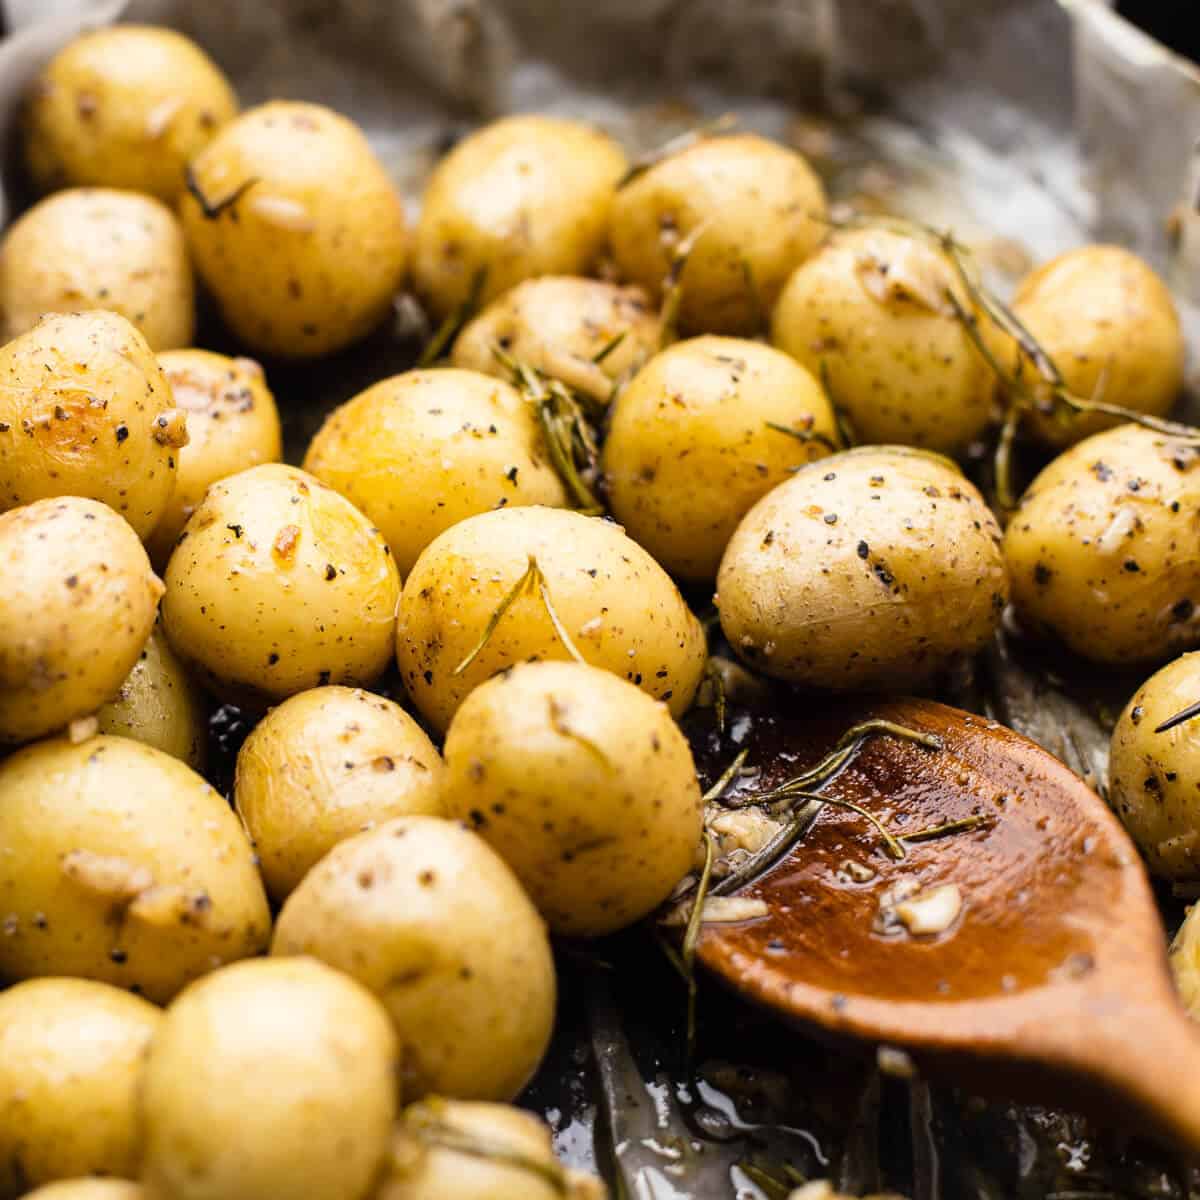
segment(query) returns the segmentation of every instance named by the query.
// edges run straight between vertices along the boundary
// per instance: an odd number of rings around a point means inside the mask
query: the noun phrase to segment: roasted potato
[[[200,47],[186,37],[165,28],[122,24],[78,36],[52,58],[32,86],[24,117],[24,151],[31,176],[40,190],[79,185],[121,188],[147,193],[171,205],[184,187],[184,167],[238,111],[237,99],[226,77]]]
[[[54,1182],[26,1194],[26,1200],[147,1200],[140,1184],[130,1181],[96,1177],[88,1177]]]
[[[131,527],[109,507],[92,500],[66,496],[40,501],[0,514],[0,715],[0,743],[25,741],[64,727],[74,719],[90,714],[114,697],[137,662],[152,629],[162,585],[152,571],[144,549]]]
[[[98,736],[76,744],[66,739],[47,740],[18,751],[0,765],[0,895],[4,896],[4,936],[0,938],[0,979],[17,980],[43,975],[77,975],[132,989],[159,1003],[168,999],[187,982],[223,963],[260,952],[268,940],[271,919],[248,839],[223,797],[180,761],[149,746],[123,738]]]
[[[390,658],[400,587],[398,572],[382,536],[352,504],[306,472],[279,463],[249,469],[213,485],[190,519],[167,568],[163,612],[164,629],[174,650],[196,667],[203,681],[217,694],[245,705],[261,706],[315,686],[331,683],[368,684],[381,674]]]
[[[1200,915],[1200,906],[1194,904],[1189,909],[1171,944],[1169,960],[1177,991],[1185,1008],[1193,1018],[1200,1019]]]
[[[482,840],[457,823],[431,816],[401,817],[340,843],[312,869],[283,905],[272,947],[272,955],[311,955],[353,976],[379,996],[391,1015],[402,1045],[404,1094],[413,1098],[432,1092],[465,1099],[511,1100],[531,1077],[548,1045],[555,1015],[555,971],[544,924],[509,868]]]
[[[401,199],[362,132],[353,122],[320,105],[275,100],[247,111],[224,128],[188,165],[188,190],[181,202],[180,214],[197,271],[215,296],[226,323],[247,346],[265,353],[302,358],[327,354],[362,338],[382,321],[403,278],[407,257],[407,236]]]
[[[313,440],[305,459],[304,468],[353,502],[383,532],[402,575],[407,575],[426,546],[439,534],[462,519],[497,508],[536,504],[559,507],[567,505],[566,489],[551,464],[533,408],[513,386],[475,371],[442,368],[407,372],[376,384],[334,411]]]

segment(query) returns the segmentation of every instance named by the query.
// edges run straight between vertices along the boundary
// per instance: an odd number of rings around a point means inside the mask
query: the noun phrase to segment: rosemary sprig
[[[726,727],[727,699],[723,675],[710,656],[706,661],[704,671],[705,678],[709,683],[712,693],[713,704],[718,732],[723,735]],[[706,638],[711,636],[710,631],[705,629]]]
[[[591,361],[594,365],[601,365],[624,341],[628,335],[628,328],[618,332],[598,351],[592,356]]]
[[[710,888],[710,895],[719,896],[731,894],[765,874],[807,835],[821,810],[821,803],[810,801],[791,813],[789,821],[761,849]]]
[[[901,835],[898,840],[902,843],[920,843],[937,840],[944,837],[988,827],[994,824],[994,820],[986,815],[978,814],[965,818],[946,822],[910,833]]]
[[[458,334],[477,312],[487,279],[488,269],[486,265],[478,268],[472,276],[467,296],[443,320],[417,361],[417,368],[425,368],[439,360]]]
[[[617,185],[618,190],[625,187],[663,160],[702,141],[735,128],[738,122],[735,114],[725,113],[713,119],[704,122],[671,138],[635,159]]]
[[[715,855],[715,844],[712,835],[706,830],[704,835],[705,843],[705,859],[693,897],[693,906],[690,913],[681,949],[680,958],[687,987],[686,1053],[688,1063],[692,1061],[695,1046],[697,986],[695,967],[696,950],[703,922],[703,910],[709,895]]]
[[[1190,704],[1156,726],[1153,732],[1157,734],[1166,732],[1179,726],[1200,715],[1200,700]]]
[[[791,437],[801,442],[815,442],[824,446],[834,453],[839,452],[842,448],[834,439],[823,433],[809,429],[799,429],[772,421],[766,421],[765,424],[768,429]]]
[[[743,748],[735,757],[730,764],[718,779],[702,796],[702,801],[706,803],[717,800],[727,789],[737,777],[749,754],[749,748]]]
[[[841,798],[825,796],[819,793],[804,791],[793,791],[788,793],[789,798],[802,799],[822,805],[830,805],[846,809],[855,813],[870,823],[879,834],[889,856],[897,861],[904,860],[906,854],[901,841],[887,829],[882,820],[861,805]]]
[[[217,220],[226,210],[230,210],[259,180],[258,176],[248,178],[231,190],[228,194],[216,201],[210,201],[199,184],[192,165],[188,163],[184,173],[185,190],[195,199],[201,210],[202,214],[206,220]]]
[[[710,223],[706,220],[698,224],[672,248],[670,265],[664,280],[660,313],[659,351],[665,349],[678,338],[677,327],[683,292],[682,277],[688,261],[696,245]]]

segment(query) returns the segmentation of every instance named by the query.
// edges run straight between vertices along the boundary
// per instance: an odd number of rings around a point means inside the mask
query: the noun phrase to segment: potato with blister
[[[274,101],[249,110],[225,127],[188,165],[188,190],[181,201],[180,214],[197,272],[214,295],[226,323],[245,345],[264,353],[303,359],[328,354],[364,337],[383,321],[402,282],[408,255],[406,225],[400,196],[361,130],[352,121],[318,104]]]

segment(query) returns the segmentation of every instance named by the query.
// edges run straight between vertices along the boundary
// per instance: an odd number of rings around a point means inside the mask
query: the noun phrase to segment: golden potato
[[[397,633],[397,658],[408,694],[423,716],[439,731],[444,731],[458,706],[473,688],[506,667],[531,658],[565,659],[572,656],[562,636],[564,632],[584,660],[622,676],[668,704],[676,716],[686,710],[700,682],[707,654],[703,630],[673,583],[658,564],[614,523],[564,510],[532,507],[501,510],[467,519],[443,533],[423,552],[412,572],[402,598]]]
[[[158,362],[170,386],[176,406],[186,414],[189,441],[177,454],[176,488],[166,509],[147,545],[155,564],[164,569],[181,531],[211,484],[249,467],[282,459],[283,451],[279,413],[259,363],[245,357],[232,358],[200,349],[187,349],[160,354]]]
[[[182,762],[147,745],[122,738],[101,736],[76,744],[64,738],[44,741],[14,753],[0,767],[0,893],[3,897],[4,936],[0,938],[0,977],[15,980],[49,974],[80,976],[131,988],[160,1003],[170,998],[183,984],[225,962],[260,952],[269,938],[270,916],[247,836],[224,798]]]
[[[789,274],[815,250],[827,230],[823,222],[826,206],[822,185],[801,154],[753,133],[705,138],[659,161],[620,189],[611,209],[610,240],[620,274],[659,296],[677,246],[703,224],[681,277],[680,325],[685,331],[753,335],[759,333]]]
[[[1200,909],[1200,905],[1193,905],[1188,910],[1184,920],[1171,944],[1169,959],[1172,972],[1180,999],[1190,1016],[1200,1020],[1200,916],[1196,916]]]
[[[398,572],[382,536],[353,505],[311,475],[288,465],[265,463],[214,484],[189,521],[168,566],[163,607],[163,626],[174,650],[198,669],[203,680],[218,694],[246,705],[262,705],[325,683],[369,684],[382,673],[390,658],[400,587]]]
[[[320,105],[275,100],[247,111],[224,128],[189,164],[189,187],[181,202],[180,213],[197,271],[215,296],[229,328],[250,347],[265,353],[304,358],[327,354],[362,338],[383,320],[402,281],[407,260],[407,236],[401,199],[362,132],[353,122]]]
[[[991,638],[1007,601],[1008,588],[998,526],[979,493],[947,459],[901,447],[864,447],[806,466],[759,501],[743,519],[724,553],[717,580],[721,626],[737,655],[764,673],[811,687],[840,690],[913,688],[956,659],[980,650]]]
[[[9,1200],[46,1182],[94,1173],[130,1176],[136,1174],[141,1150],[134,1102],[145,1051],[161,1020],[161,1012],[143,999],[104,984],[75,979],[41,979],[24,982],[0,994],[0,1199]]]
[[[582,122],[536,115],[520,115],[496,121],[465,138],[435,168],[426,187],[414,240],[413,277],[418,296],[437,318],[445,316],[468,300],[482,274],[479,298],[485,303],[523,280],[540,275],[582,275],[590,268],[602,249],[615,188],[627,165],[622,149],[604,133]]]
[[[178,448],[186,442],[186,418],[173,405],[171,391],[146,341],[123,317],[107,311],[45,317],[31,330],[0,348],[0,511],[51,496],[78,495],[104,502],[121,514],[144,541],[167,508],[174,486]]]
[[[145,1141],[143,1177],[148,1195],[176,1200],[359,1200],[367,1194],[386,1154],[391,1124],[396,1114],[396,1041],[380,1003],[351,979],[314,961],[266,959],[233,964],[193,984],[170,1006],[148,1056],[140,1099]]]
[[[450,815],[469,822],[514,871],[554,931],[570,935],[594,936],[613,932],[636,921],[662,903],[691,866],[703,832],[701,795],[688,743],[663,704],[606,670],[572,662],[524,663],[476,688],[457,710],[446,737],[447,784],[444,798]]]
[[[946,297],[949,291],[966,310],[970,304],[951,263],[940,251],[918,238],[872,227],[838,235],[790,276],[771,318],[771,342],[827,381],[833,399],[843,406],[862,442],[914,445],[951,454],[961,453],[984,429],[991,418],[994,377]]]
[[[411,371],[379,382],[334,411],[310,444],[304,468],[349,499],[376,524],[387,541],[402,575],[409,574],[422,550],[439,534],[462,519],[496,508],[536,504],[559,507],[567,504],[565,487],[552,466],[534,410],[513,386],[476,371],[439,368]]]
[[[1129,663],[1153,662],[1200,644],[1200,561],[1194,551],[1193,515],[1200,506],[1200,454],[1197,447],[1128,423],[1080,442],[1045,467],[1026,491],[1006,530],[1005,551],[1015,604],[1022,621],[1034,630],[1055,636],[1080,655],[1100,662]]]
[[[417,722],[394,702],[358,689],[330,686],[299,693],[268,713],[243,744],[237,760],[234,802],[256,849],[268,892],[281,903],[315,864],[341,840],[400,815],[444,815],[442,758]]]
[[[75,497],[42,500],[0,515],[0,709],[0,741],[25,741],[61,728],[76,718],[92,713],[116,694],[137,662],[151,632],[162,588],[134,531],[115,512],[98,502]]]
[[[272,955],[309,954],[351,975],[380,997],[390,1014],[401,1041],[405,1096],[414,1097],[433,1092],[466,1099],[508,1100],[514,1097],[531,1077],[548,1046],[555,1015],[555,971],[544,924],[509,868],[482,840],[457,823],[427,816],[401,817],[340,843],[306,876],[282,907],[272,947]]]
[[[738,523],[755,502],[799,467],[836,449],[838,437],[835,413],[816,380],[789,356],[754,341],[708,336],[677,343],[650,360],[626,386],[614,404],[603,459],[611,509],[626,531],[674,576],[699,581],[714,579],[725,546]]]
[[[186,37],[165,28],[122,24],[78,36],[52,58],[34,83],[25,112],[24,150],[31,176],[40,190],[77,185],[128,188],[173,203],[184,187],[184,166],[238,110],[237,99],[226,77],[200,47]]]
[[[599,280],[567,276],[545,276],[524,281],[498,297],[464,327],[455,341],[450,359],[454,365],[507,378],[507,369],[494,353],[494,348],[600,403],[608,403],[617,382],[629,376],[659,348],[660,322],[642,289]]]
[[[49,1184],[27,1194],[26,1200],[145,1200],[145,1193],[139,1184],[130,1181],[93,1177],[59,1181]]]
[[[205,698],[174,654],[159,627],[155,625],[136,663],[114,697],[96,712],[100,732],[143,742],[179,759],[197,771],[203,770],[206,753],[208,708]]]

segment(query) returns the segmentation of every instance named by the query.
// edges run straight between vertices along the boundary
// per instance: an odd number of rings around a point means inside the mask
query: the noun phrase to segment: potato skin
[[[583,122],[525,114],[495,121],[465,138],[434,169],[426,187],[414,241],[413,278],[418,296],[436,318],[443,317],[467,300],[478,272],[486,271],[480,301],[485,303],[523,280],[540,275],[584,275],[601,252],[616,184],[627,167],[624,153],[610,137]]]
[[[625,387],[614,404],[603,459],[612,512],[629,534],[675,576],[695,582],[714,579],[724,548],[742,518],[758,499],[804,464],[830,453],[838,438],[835,414],[817,381],[789,356],[754,341],[708,336],[677,343],[650,360]],[[818,439],[802,441],[776,429],[772,425],[818,435]]]
[[[0,691],[0,743],[25,741],[51,732],[94,711],[115,696],[137,661],[151,632],[162,588],[133,529],[111,509],[93,500],[69,496],[38,501],[0,515]]]
[[[566,506],[568,494],[551,463],[532,406],[511,385],[475,371],[437,368],[411,371],[377,383],[334,411],[310,444],[304,468],[349,499],[376,524],[387,541],[401,573],[406,577],[427,545],[443,531],[464,518],[497,508],[527,505]]]
[[[26,1194],[26,1200],[145,1200],[145,1193],[140,1185],[130,1181],[95,1177],[55,1181]]]
[[[957,657],[977,652],[992,636],[1009,595],[998,526],[978,491],[946,460],[902,447],[864,447],[811,464],[769,493],[746,515],[727,547],[717,578],[722,629],[738,656],[765,673],[813,688],[839,690],[910,688],[931,677]]]
[[[1084,440],[1058,457],[1033,480],[1006,529],[1005,552],[1016,608],[1023,622],[1033,630],[1056,637],[1085,658],[1108,663],[1151,663],[1200,645],[1200,562],[1195,554],[1193,514],[1200,505],[1200,455],[1195,447],[1128,423]]]
[[[360,129],[353,122],[318,104],[274,101],[249,110],[225,127],[189,164],[193,185],[181,200],[180,215],[197,271],[214,294],[229,328],[252,349],[281,356],[305,358],[328,354],[363,337],[383,320],[403,279],[408,253],[405,220],[400,197]],[[196,193],[220,212],[206,214]]]
[[[658,297],[671,265],[674,247],[705,221],[708,225],[693,248],[681,278],[680,328],[687,331],[755,336],[791,272],[814,252],[825,233],[826,203],[822,185],[801,154],[752,133],[705,139],[660,161],[618,191],[611,213],[610,242],[620,273]]]
[[[412,1097],[433,1093],[466,1099],[510,1100],[534,1073],[548,1045],[554,1021],[556,988],[554,968],[545,926],[512,872],[484,842],[458,823],[427,816],[400,817],[340,843],[304,878],[282,908],[272,946],[272,955],[309,954],[349,974],[378,995],[390,1013],[401,1041],[405,1096]]]
[[[981,434],[991,417],[994,377],[944,296],[948,289],[968,311],[971,307],[951,264],[940,252],[919,239],[881,229],[863,229],[837,235],[792,274],[781,292],[771,323],[771,342],[827,381],[832,396],[844,407],[861,441],[873,444],[898,443],[957,455]]]
[[[632,681],[656,698],[667,701],[674,716],[686,710],[698,686],[706,658],[704,631],[663,569],[615,524],[571,511],[531,507],[502,510],[467,519],[438,536],[418,559],[402,597],[397,633],[397,660],[410,698],[433,728],[444,732],[455,710],[474,687],[506,667],[530,658],[565,659],[571,656],[556,633],[544,603],[536,591],[528,590],[511,604],[470,666],[454,674],[479,642],[496,610],[536,559],[557,615],[584,659]]]
[[[136,1174],[140,1155],[135,1099],[144,1053],[161,1020],[161,1012],[145,1000],[107,985],[76,979],[49,978],[26,981],[0,994],[0,1198],[8,1200],[47,1182],[95,1173],[129,1176]]]
[[[692,865],[703,830],[701,795],[689,746],[664,705],[606,670],[572,662],[523,663],[475,688],[455,714],[446,739],[447,784],[445,798],[449,814],[468,822],[509,863],[555,933],[597,937],[634,923],[664,901]]]
[[[15,980],[46,974],[73,975],[135,989],[153,1001],[164,1002],[189,981],[223,962],[258,953],[269,939],[270,915],[247,837],[225,799],[180,761],[149,746],[123,738],[99,736],[75,745],[65,739],[46,740],[17,752],[0,764],[0,844],[12,851],[0,859],[0,906],[10,924],[0,942],[0,977]]]
[[[216,694],[253,708],[326,683],[369,684],[382,673],[390,657],[400,583],[396,567],[380,534],[352,504],[304,471],[282,464],[264,464],[215,483],[190,520],[167,568],[162,622],[172,647]]]
[[[27,333],[0,347],[0,511],[49,497],[73,494],[102,501],[121,514],[144,541],[162,516],[174,488],[177,450],[185,439],[186,421],[173,405],[170,389],[146,341],[130,323],[115,313],[96,311],[46,317]]]
[[[172,390],[175,405],[186,414],[189,440],[177,453],[176,489],[147,546],[156,565],[164,569],[181,531],[211,484],[260,463],[281,461],[283,454],[281,426],[277,407],[260,365],[249,357],[232,358],[201,349],[185,349],[160,354],[157,360]]]
[[[309,1200],[362,1200],[383,1162],[396,1109],[396,1042],[385,1013],[374,997],[348,977],[309,959],[264,959],[235,964],[194,983],[170,1006],[147,1059],[140,1101],[145,1140],[143,1179],[148,1196],[183,1200],[275,1200],[302,1196]]]
[[[184,187],[184,165],[238,112],[237,98],[223,73],[199,46],[186,37],[165,28],[122,24],[79,36],[53,57],[33,85],[24,114],[24,146],[26,162],[39,191],[78,185],[131,189],[172,204]]]
[[[1200,914],[1200,906],[1191,905],[1170,946],[1169,961],[1178,994],[1186,1010],[1193,1019],[1200,1019]]]
[[[281,903],[313,866],[341,840],[402,814],[443,816],[442,788],[444,769],[440,754],[414,719],[394,702],[358,689],[330,686],[299,693],[268,713],[244,743],[237,760],[234,802],[256,849],[269,894]]]

